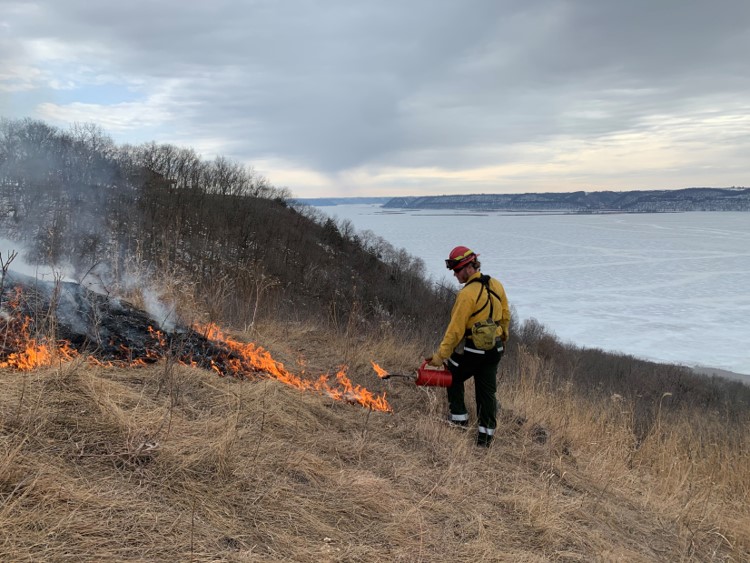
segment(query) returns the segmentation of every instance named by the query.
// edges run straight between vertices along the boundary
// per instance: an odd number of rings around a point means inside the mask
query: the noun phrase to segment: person
[[[496,396],[496,374],[509,333],[510,311],[504,287],[498,280],[480,273],[479,255],[464,246],[457,246],[450,253],[445,265],[463,286],[458,293],[452,308],[450,321],[437,351],[427,360],[431,366],[442,366],[446,364],[452,375],[452,384],[447,389],[447,397],[450,411],[449,422],[468,428],[469,415],[464,400],[464,382],[474,376],[478,423],[477,446],[490,447],[495,432],[498,403]],[[495,321],[496,327],[490,323],[490,334],[495,333],[488,340],[489,344],[478,346],[474,341],[471,328],[477,323],[490,318]],[[480,335],[476,335],[476,339],[481,341]]]

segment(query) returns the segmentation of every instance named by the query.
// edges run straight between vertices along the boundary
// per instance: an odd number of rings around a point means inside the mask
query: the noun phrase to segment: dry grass
[[[627,406],[616,401],[603,405],[545,391],[544,364],[521,352],[519,384],[501,386],[500,397],[506,409],[492,450],[476,449],[473,434],[442,425],[444,390],[417,388],[405,381],[378,381],[368,363],[374,359],[393,372],[410,371],[423,351],[391,340],[348,337],[338,340],[309,326],[256,327],[256,338],[290,369],[315,375],[347,362],[352,380],[377,392],[387,391],[395,413],[387,415],[289,388],[273,381],[237,381],[166,362],[140,369],[101,369],[78,363],[26,374],[3,371],[0,385],[0,561],[742,561],[750,558],[750,519],[745,501],[750,480],[746,438],[730,446],[692,420],[661,427],[635,449]]]
[[[500,393],[510,398],[509,407],[530,415],[536,424],[553,428],[550,450],[569,453],[589,484],[601,490],[602,500],[613,493],[629,499],[639,510],[650,512],[656,517],[662,532],[676,541],[680,548],[669,557],[679,560],[722,560],[744,561],[750,557],[750,469],[750,413],[745,413],[744,421],[730,425],[726,424],[719,413],[690,411],[668,415],[656,404],[657,419],[644,440],[636,440],[634,406],[616,394],[607,402],[587,400],[570,392],[550,392],[545,363],[522,350],[518,366],[520,376],[506,378],[515,382],[502,387]],[[666,393],[659,401],[668,400]]]

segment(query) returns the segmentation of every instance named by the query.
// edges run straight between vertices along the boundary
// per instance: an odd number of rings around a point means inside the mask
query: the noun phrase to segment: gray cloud
[[[219,152],[245,160],[276,158],[331,175],[361,166],[421,166],[457,169],[511,162],[522,145],[574,137],[585,143],[625,132],[651,132],[656,117],[682,115],[688,119],[707,110],[734,115],[748,107],[746,92],[750,91],[750,3],[740,0],[711,3],[588,0],[440,1],[294,1],[134,2],[42,1],[33,3],[5,1],[0,23],[8,33],[1,46],[14,46],[0,69],[15,62],[47,70],[57,63],[34,52],[43,41],[62,46],[66,68],[77,65],[91,76],[103,75],[131,86],[130,96],[144,97],[166,83],[174,83],[160,103],[168,104],[172,121],[163,124],[165,140],[220,140]]]

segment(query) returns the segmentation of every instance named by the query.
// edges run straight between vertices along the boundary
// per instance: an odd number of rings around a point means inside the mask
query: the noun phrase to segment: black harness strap
[[[502,302],[501,297],[490,288],[489,283],[491,277],[488,275],[481,275],[481,276],[470,281],[467,283],[472,283],[476,282],[481,283],[488,293],[488,301],[479,309],[470,316],[471,318],[479,314],[489,305],[490,307],[490,318],[492,318],[494,311],[492,301],[492,296],[496,297],[501,304]],[[482,292],[480,290],[476,301],[478,302]]]

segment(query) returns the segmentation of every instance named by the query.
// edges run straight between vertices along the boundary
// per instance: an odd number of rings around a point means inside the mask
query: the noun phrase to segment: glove
[[[432,354],[434,355],[428,358],[425,358],[429,365],[435,367],[443,367],[444,363],[443,364],[443,359],[437,354]]]

